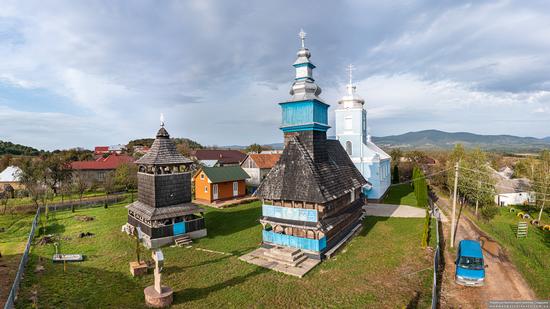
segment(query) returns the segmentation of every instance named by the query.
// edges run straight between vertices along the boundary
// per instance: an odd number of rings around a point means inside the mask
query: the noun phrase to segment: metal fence
[[[35,216],[33,220],[31,230],[28,237],[27,242],[24,253],[22,257],[11,289],[4,307],[4,309],[9,309],[14,308],[15,301],[22,277],[24,273],[26,264],[28,260],[28,257],[31,245],[33,239],[40,215],[40,207],[36,212]]]
[[[433,263],[433,275],[432,298],[432,302],[431,309],[437,309],[439,297],[438,292],[438,288],[441,283],[442,282],[438,282],[438,274],[440,262],[440,235],[439,231],[440,217],[440,212],[435,203],[432,203],[431,207],[432,209],[432,213],[436,219],[436,246]]]

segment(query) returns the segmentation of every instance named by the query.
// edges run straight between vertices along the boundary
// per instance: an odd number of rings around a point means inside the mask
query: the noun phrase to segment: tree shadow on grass
[[[403,198],[410,194],[414,192],[412,186],[408,184],[403,184],[399,185],[390,187],[388,194],[384,197],[383,203],[395,204],[400,205]]]
[[[387,221],[389,217],[382,217],[368,216],[363,220],[362,225],[363,223],[363,228],[359,234],[361,236],[367,236],[369,232],[373,229],[375,225],[379,222]]]
[[[257,225],[259,225],[259,219],[261,215],[261,207],[250,207],[240,210],[225,211],[223,210],[215,210],[205,213],[205,222],[208,232],[207,238],[214,238],[218,236],[230,235]]]
[[[174,292],[174,304],[183,304],[189,301],[197,300],[202,299],[206,297],[210,294],[217,291],[228,288],[231,288],[244,282],[253,277],[269,271],[270,270],[256,266],[255,270],[244,275],[234,277],[230,279],[207,287],[201,288],[190,288],[179,291]]]
[[[87,262],[67,263],[65,273],[63,263],[54,263],[49,259],[39,260],[39,256],[30,254],[25,274],[25,278],[22,282],[16,307],[29,308],[33,306],[32,298],[35,292],[38,307],[49,308],[140,308],[144,307],[143,298],[143,286],[140,279],[131,278],[128,272],[109,271],[102,268],[86,266]],[[45,267],[45,271],[35,272],[36,266],[39,264]]]

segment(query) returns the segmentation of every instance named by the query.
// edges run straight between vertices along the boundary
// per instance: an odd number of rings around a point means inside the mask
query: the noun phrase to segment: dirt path
[[[537,298],[522,276],[508,258],[498,243],[493,240],[464,215],[459,217],[455,240],[455,249],[461,239],[471,239],[481,241],[483,247],[485,262],[488,266],[486,270],[486,279],[485,286],[481,287],[466,287],[458,285],[454,282],[455,266],[454,261],[455,257],[453,253],[445,249],[445,272],[443,276],[443,281],[441,293],[441,308],[486,308],[488,300],[532,300]],[[449,201],[445,198],[440,196],[437,205],[448,214],[451,214]],[[448,241],[450,233],[450,219],[448,223],[444,223],[444,238]]]

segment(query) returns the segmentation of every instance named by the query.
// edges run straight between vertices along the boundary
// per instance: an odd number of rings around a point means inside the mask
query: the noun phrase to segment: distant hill
[[[173,139],[176,144],[177,145],[181,144],[185,144],[189,146],[189,148],[194,149],[200,149],[204,148],[202,145],[197,142],[190,139],[184,138],[173,138]],[[145,138],[141,139],[138,139],[130,141],[127,145],[127,148],[132,149],[134,145],[135,146],[144,146],[151,147],[152,144],[154,140],[153,138]]]
[[[16,144],[9,142],[0,141],[0,155],[11,154],[11,155],[15,155],[36,156],[43,152],[34,148],[18,144]]]
[[[484,150],[501,151],[538,151],[542,149],[550,149],[550,137],[540,139],[531,137],[521,137],[509,135],[483,135],[464,132],[459,132],[453,133],[436,130],[423,130],[425,131],[410,132],[399,135],[395,135],[380,137],[373,137],[373,141],[379,146],[384,148],[421,149],[431,150],[442,149],[452,149],[454,145],[459,143],[463,145],[467,148],[480,148]],[[271,144],[263,144],[274,149],[283,149],[283,143],[273,143]],[[247,148],[246,146],[233,145],[231,146],[225,146],[222,148],[241,149]],[[333,136],[328,138],[336,138]]]
[[[409,132],[404,134],[381,137],[373,137],[373,141],[382,147],[389,148],[399,148],[408,149],[412,148],[421,149],[448,149],[459,143],[468,148],[480,148],[485,150],[506,151],[537,151],[545,148],[550,149],[550,137],[542,139],[530,137],[521,137],[509,135],[482,135],[465,132],[458,132],[452,133],[436,130],[423,130],[425,131]]]

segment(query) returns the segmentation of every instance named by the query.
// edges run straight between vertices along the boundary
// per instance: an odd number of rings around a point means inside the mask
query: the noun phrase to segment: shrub
[[[482,207],[480,213],[481,213],[481,217],[486,220],[490,220],[494,218],[499,212],[499,208],[495,206],[485,205],[487,206]]]
[[[429,240],[430,229],[430,225],[431,219],[430,213],[426,208],[426,213],[425,220],[423,228],[423,233],[422,240],[421,244],[422,248],[426,248],[428,244]]]

